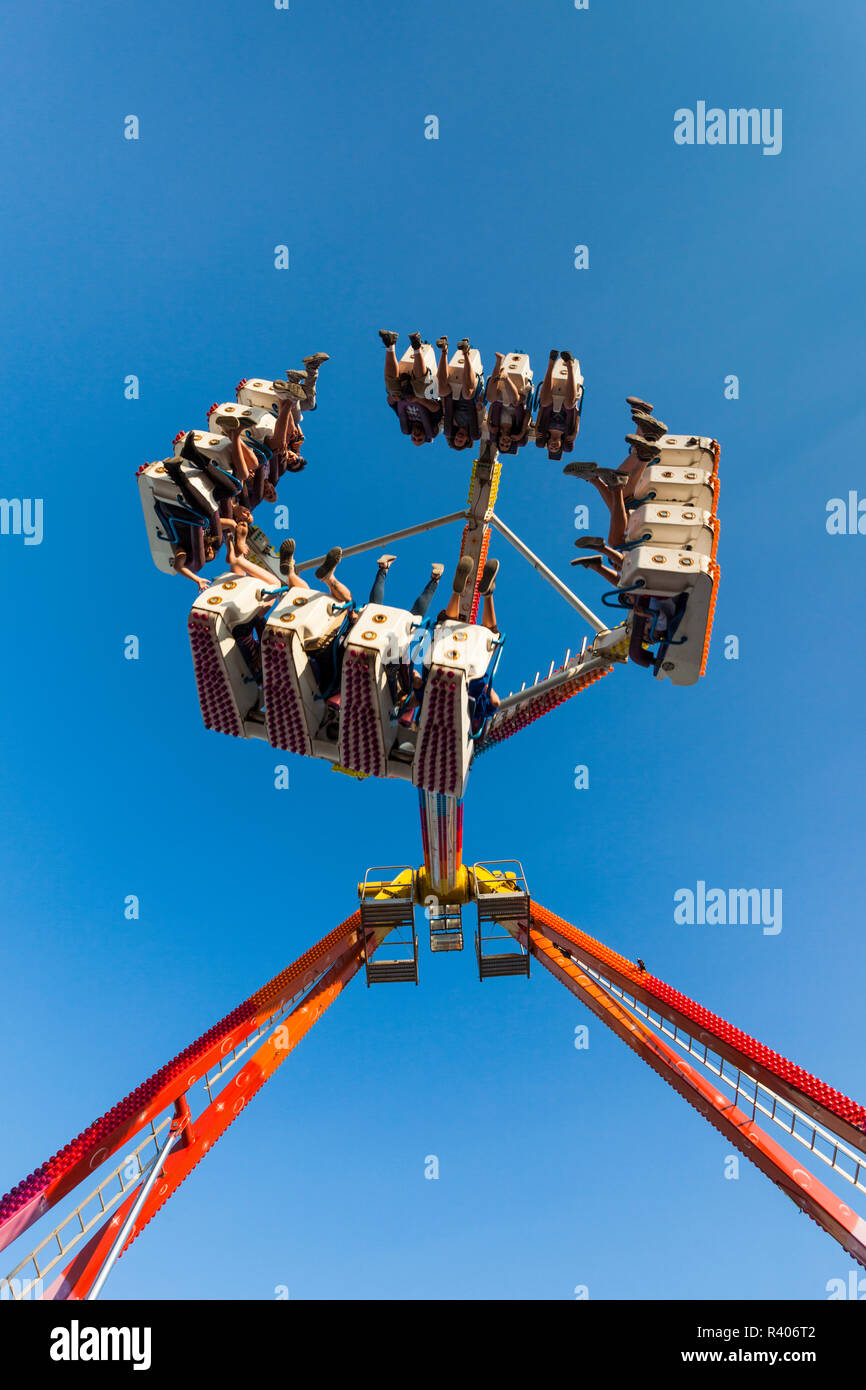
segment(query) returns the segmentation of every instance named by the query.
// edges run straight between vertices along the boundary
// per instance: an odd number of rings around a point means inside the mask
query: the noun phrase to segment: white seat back
[[[260,581],[246,576],[241,577],[228,573],[219,578],[197,597],[190,610],[188,625],[198,695],[204,723],[207,728],[238,737],[250,736],[244,725],[245,718],[258,703],[259,689],[232,634],[233,627],[249,621],[264,610],[265,605],[257,596],[262,587]]]

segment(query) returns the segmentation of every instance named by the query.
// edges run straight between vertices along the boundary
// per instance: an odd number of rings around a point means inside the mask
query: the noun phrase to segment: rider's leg
[[[379,558],[376,577],[372,586],[368,602],[372,604],[382,605],[384,603],[386,578],[391,565],[396,557],[389,555],[384,555]]]
[[[442,337],[438,340],[440,347],[440,355],[437,367],[437,382],[439,396],[443,398],[451,394],[451,388],[448,377],[448,351],[447,338]]]
[[[473,399],[477,386],[477,377],[471,362],[469,346],[463,347],[462,379],[462,395],[464,399]]]
[[[445,611],[446,617],[451,620],[459,620],[459,610],[460,600],[474,569],[474,564],[470,556],[462,556],[458,562],[452,584],[452,593]]]
[[[555,349],[550,352],[547,368],[541,385],[539,397],[539,405],[544,406],[551,405],[553,400],[552,391],[552,380],[553,370],[559,355]]]
[[[444,566],[440,564],[434,564],[432,568],[431,577],[423,591],[415,601],[410,610],[415,617],[421,619],[426,615],[444,570]]]

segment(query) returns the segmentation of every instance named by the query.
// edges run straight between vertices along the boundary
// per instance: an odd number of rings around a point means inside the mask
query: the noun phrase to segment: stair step
[[[462,951],[464,946],[463,934],[462,929],[457,931],[440,932],[431,932],[430,939],[430,950],[435,953],[439,952]]]
[[[514,952],[509,953],[479,956],[479,971],[482,979],[494,977],[529,975],[529,954]]]
[[[383,983],[406,982],[417,984],[417,963],[413,960],[373,960],[367,962],[367,977],[368,983]]]

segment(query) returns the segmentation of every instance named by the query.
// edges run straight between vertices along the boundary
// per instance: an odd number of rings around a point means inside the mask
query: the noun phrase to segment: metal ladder
[[[400,954],[389,959],[372,958],[365,945],[364,955],[367,986],[376,983],[418,983],[418,945],[414,922],[415,870],[410,866],[388,866],[369,868],[360,889],[360,909],[362,930],[366,944],[369,932],[375,932],[377,943],[389,938],[389,946],[398,948]]]
[[[503,860],[474,865],[473,875],[478,916],[475,944],[480,979],[509,976],[530,976],[530,955],[516,934],[521,927],[528,941],[530,899],[522,867],[518,861]],[[490,945],[507,944],[510,950],[490,950]]]
[[[430,950],[434,953],[442,952],[463,951],[464,943],[461,910],[459,904],[446,904],[438,910],[430,913]]]

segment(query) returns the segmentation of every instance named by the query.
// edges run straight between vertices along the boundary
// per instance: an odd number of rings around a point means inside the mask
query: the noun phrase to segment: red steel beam
[[[274,1030],[199,1116],[195,1117],[193,1132],[185,1147],[177,1146],[168,1156],[164,1168],[138,1216],[120,1255],[126,1250],[199,1163],[356,974],[364,960],[360,944],[357,940],[335,963],[288,1016]],[[79,1251],[43,1295],[46,1300],[67,1301],[85,1299],[138,1195],[140,1183]],[[368,950],[376,950],[375,941]]]
[[[154,1074],[0,1199],[0,1249],[4,1248],[162,1112],[301,990],[306,989],[345,952],[347,941],[357,941],[361,912],[356,912]]]
[[[580,957],[614,983],[738,1067],[746,1075],[767,1086],[858,1149],[866,1153],[866,1108],[848,1097],[705,1008],[540,905],[532,901],[530,912],[532,924],[551,941]]]
[[[866,1222],[773,1139],[716,1086],[680,1056],[648,1026],[617,1001],[573,962],[563,957],[557,946],[538,930],[529,929],[529,950],[545,967],[718,1130],[852,1256],[866,1267]]]

